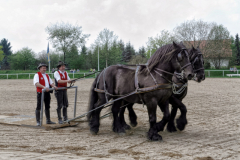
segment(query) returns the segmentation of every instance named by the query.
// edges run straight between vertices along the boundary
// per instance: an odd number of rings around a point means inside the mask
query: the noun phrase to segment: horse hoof
[[[162,136],[160,135],[156,132],[150,132],[149,130],[147,137],[148,135],[148,139],[152,141],[161,141],[162,140]]]
[[[122,132],[117,134],[120,136],[125,136],[127,134]]]
[[[167,129],[168,132],[176,132],[177,130],[175,126],[173,125],[175,124],[168,124]]]
[[[154,141],[161,141],[162,140],[162,136],[159,135],[159,134],[155,134],[150,137],[148,137],[149,140]]]
[[[132,122],[130,124],[132,127],[136,127],[138,123],[136,122]]]
[[[113,132],[118,133],[126,133],[125,129],[122,127],[123,128],[118,128],[114,127],[113,130]]]
[[[187,120],[177,119],[176,123],[177,121],[177,128],[181,131],[183,131],[184,130],[187,123]]]
[[[123,126],[125,130],[130,130],[132,128],[128,125],[126,124],[124,125]]]
[[[98,129],[90,129],[90,133],[93,135],[97,135],[98,131]]]

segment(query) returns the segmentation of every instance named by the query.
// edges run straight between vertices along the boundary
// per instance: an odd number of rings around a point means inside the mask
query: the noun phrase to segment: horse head
[[[194,78],[192,79],[200,83],[203,80],[205,80],[204,66],[204,62],[203,55],[200,50],[199,47],[195,48],[194,49],[193,45],[191,49],[189,49],[190,57],[190,62],[191,62],[194,73]]]
[[[173,45],[175,50],[173,56],[171,60],[172,65],[176,72],[181,73],[179,72],[184,72],[184,78],[188,79],[189,80],[193,78],[194,74],[192,66],[189,59],[189,55],[187,50],[183,43],[178,44],[174,42],[173,41]]]

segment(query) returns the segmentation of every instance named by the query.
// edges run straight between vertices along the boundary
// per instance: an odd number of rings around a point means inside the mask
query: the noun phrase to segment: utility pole
[[[98,47],[98,71],[100,71],[99,64],[99,44]]]

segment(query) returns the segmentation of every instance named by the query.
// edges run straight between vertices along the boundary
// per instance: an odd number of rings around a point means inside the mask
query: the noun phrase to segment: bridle
[[[199,59],[198,56],[201,55],[202,55],[202,53],[198,53],[198,54],[195,58],[193,62],[190,64],[192,64],[193,72],[195,73],[200,70],[204,70],[204,67],[197,69],[195,69],[194,65],[197,60]]]
[[[171,73],[158,68],[155,68],[154,71],[156,73],[162,77],[166,80],[171,83],[173,83],[172,80],[169,80],[164,76],[160,73],[158,71],[159,71],[166,73],[170,75],[175,76],[180,79],[183,79],[184,77],[184,69],[192,64],[190,62],[185,65],[183,66],[180,65],[181,69],[182,72],[180,73],[175,73],[177,72]],[[188,53],[186,49],[187,48],[182,48],[180,52],[177,54],[177,58],[178,62],[181,62],[183,60],[182,56],[182,52],[184,52],[184,53],[188,58]],[[153,77],[149,70],[148,70],[152,78],[153,78],[155,82],[156,83],[155,77],[154,79]],[[157,71],[155,70],[159,70]]]

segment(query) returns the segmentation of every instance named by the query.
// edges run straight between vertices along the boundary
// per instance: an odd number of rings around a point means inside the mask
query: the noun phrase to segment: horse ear
[[[192,44],[192,49],[195,50],[194,46]]]
[[[176,48],[178,48],[178,46],[173,40],[173,46]]]

